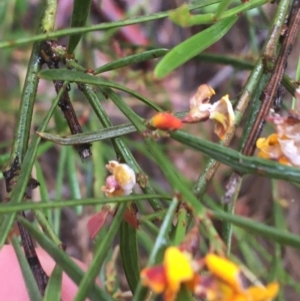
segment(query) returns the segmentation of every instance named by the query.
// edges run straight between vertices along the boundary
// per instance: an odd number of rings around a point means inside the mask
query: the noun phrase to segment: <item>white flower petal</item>
[[[286,158],[295,166],[300,166],[300,141],[296,141],[288,139],[278,139],[279,143],[280,143],[281,149]]]

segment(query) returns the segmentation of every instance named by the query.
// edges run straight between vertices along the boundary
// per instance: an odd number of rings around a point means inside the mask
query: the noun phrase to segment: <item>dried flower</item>
[[[136,183],[136,176],[132,168],[131,168],[126,164],[122,164],[116,161],[110,161],[105,167],[113,174],[106,177],[106,185],[101,188],[107,197],[125,196],[131,194],[134,187]],[[94,238],[101,229],[106,221],[109,214],[113,216],[115,214],[117,207],[117,203],[110,203],[102,206],[101,210],[96,213],[89,218],[87,225],[88,231],[91,238]],[[137,210],[135,206],[131,203],[129,203],[125,211],[124,215],[124,219],[131,225],[135,228],[138,228]]]
[[[259,138],[256,143],[256,147],[261,151],[258,154],[259,157],[273,160],[280,161],[284,162],[286,160],[281,149],[281,147],[278,138],[278,134],[273,134],[266,138]]]
[[[190,100],[190,110],[188,114],[182,119],[182,122],[187,123],[193,123],[205,121],[208,119],[213,119],[215,123],[215,132],[222,141],[225,137],[226,133],[232,125],[235,117],[231,102],[230,101],[228,95],[223,96],[221,99],[213,104],[210,104],[210,97],[216,93],[214,91],[209,85],[205,84],[199,86],[197,92]]]
[[[209,118],[214,120],[215,122],[215,132],[221,140],[223,140],[228,130],[232,127],[234,120],[235,117],[231,102],[230,103],[229,97],[228,95],[224,95],[220,100],[213,104],[210,110],[210,116]]]
[[[276,129],[276,133],[271,134],[268,138],[259,138],[256,143],[257,148],[260,150],[258,156],[262,158],[274,160],[282,164],[290,165],[295,166],[300,166],[300,116],[297,112],[291,111],[288,117],[281,117],[280,115],[276,114],[267,118],[267,120],[271,122],[275,125]]]
[[[194,123],[207,120],[209,118],[210,114],[210,109],[212,105],[208,102],[210,102],[211,95],[212,97],[215,93],[215,92],[210,86],[206,84],[201,84],[203,85],[200,85],[196,93],[191,97],[190,102],[190,110],[188,114],[182,119],[182,122],[187,123]]]

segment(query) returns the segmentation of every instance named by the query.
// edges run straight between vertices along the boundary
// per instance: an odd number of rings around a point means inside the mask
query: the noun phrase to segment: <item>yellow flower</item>
[[[143,269],[141,273],[142,284],[149,287],[157,294],[163,293],[164,301],[174,301],[182,285],[185,285],[187,289],[191,291],[195,296],[206,299],[208,301],[272,301],[276,296],[280,287],[277,282],[270,283],[266,287],[262,286],[254,286],[246,287],[243,281],[241,268],[226,258],[210,253],[205,256],[204,259],[197,260],[193,259],[191,253],[182,250],[176,247],[168,247],[165,252],[164,257],[163,264]],[[205,265],[208,271],[200,276],[199,272]]]
[[[193,279],[194,272],[193,271],[190,262],[185,254],[175,247],[169,247],[166,251],[164,257],[164,267],[170,290],[177,293],[180,288],[180,284]]]
[[[276,282],[274,282],[269,284],[265,287],[252,286],[247,289],[246,292],[246,296],[249,298],[244,300],[247,301],[245,300],[257,301],[268,301],[274,299],[278,293],[279,289],[279,284]]]
[[[134,171],[126,164],[121,164],[116,161],[109,161],[109,164],[106,165],[106,168],[113,174],[106,178],[106,185],[100,189],[109,197],[125,195],[130,195],[136,183],[136,177]]]
[[[225,258],[212,254],[208,254],[204,259],[207,268],[210,274],[203,276],[194,293],[198,296],[205,297],[209,301],[270,301],[275,298],[279,290],[279,286],[277,282],[271,283],[265,287],[253,286],[247,288],[243,285],[241,269],[236,264]]]
[[[283,154],[278,140],[278,134],[273,134],[266,138],[259,138],[256,143],[256,147],[261,151],[258,154],[259,157],[267,159],[278,160],[281,156],[282,158]]]
[[[216,277],[225,283],[233,289],[234,291],[239,292],[243,291],[243,287],[240,268],[232,262],[225,258],[216,255],[211,253],[209,253],[205,258],[205,263],[209,271]]]
[[[164,299],[167,301],[174,301],[179,291],[182,283],[186,284],[189,289],[193,289],[194,278],[197,277],[193,269],[189,255],[181,251],[176,247],[168,247],[165,252],[164,257],[163,264],[158,266],[150,267],[146,268],[141,271],[141,277],[143,285],[150,287],[155,293],[164,293]]]

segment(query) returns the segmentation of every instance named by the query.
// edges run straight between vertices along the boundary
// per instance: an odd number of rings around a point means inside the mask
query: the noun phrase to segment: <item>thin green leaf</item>
[[[202,24],[207,24],[222,20],[226,18],[239,15],[244,12],[248,11],[252,9],[260,6],[268,2],[270,0],[253,0],[244,2],[237,6],[227,10],[220,15],[219,19],[215,13],[197,14],[190,14],[187,5],[183,5],[177,9],[169,13],[171,20],[178,25],[184,27],[197,25]],[[223,7],[220,9],[223,10]]]
[[[17,159],[19,164],[22,164],[26,150],[27,150],[29,135],[31,124],[34,103],[36,95],[39,79],[37,75],[41,68],[40,57],[40,43],[35,43],[32,50],[31,57],[29,62],[25,81],[24,86],[22,93],[19,112],[17,119],[17,125],[15,129],[15,138],[13,142],[12,150],[9,164],[7,168],[10,168],[14,163]]]
[[[159,107],[147,98],[140,94],[130,89],[125,86],[107,80],[103,78],[98,77],[81,72],[64,69],[55,70],[44,70],[40,72],[38,76],[45,79],[52,80],[71,80],[69,81],[84,83],[93,85],[97,85],[103,87],[107,87],[115,89],[126,92],[129,94],[134,96],[141,101],[155,110],[159,111],[160,109]]]
[[[124,67],[130,65],[135,64],[152,59],[160,57],[164,55],[169,51],[168,49],[160,48],[161,49],[157,49],[146,51],[145,52],[132,55],[113,61],[102,66],[94,70],[93,74],[97,74],[116,69]]]
[[[34,135],[30,144],[26,152],[23,162],[21,171],[16,184],[11,194],[10,202],[11,204],[16,203],[20,203],[24,196],[29,178],[30,178],[32,169],[37,153],[39,143],[41,139],[38,135]],[[14,221],[16,212],[10,215],[5,217],[3,222],[0,228],[0,249],[5,242],[7,236]],[[67,85],[66,82],[53,102],[51,107],[43,122],[39,127],[39,131],[43,131],[45,130],[50,119],[58,103],[63,92]]]
[[[113,221],[106,234],[104,239],[99,242],[98,238],[95,244],[99,246],[95,251],[93,259],[90,266],[85,274],[85,275],[80,283],[77,294],[74,299],[74,301],[84,301],[94,283],[94,281],[99,273],[102,265],[107,254],[108,249],[110,248],[114,238],[120,226],[126,206],[127,205],[123,203],[118,207],[117,212],[114,217]]]
[[[187,222],[187,212],[186,208],[182,207],[180,207],[177,214],[177,222],[174,234],[173,243],[176,246],[178,246],[183,240],[186,234]]]
[[[224,19],[195,35],[173,48],[169,53],[165,55],[155,68],[154,73],[157,78],[162,78],[168,74],[176,68],[180,66],[213,44],[224,36],[237,20],[238,18],[234,16]]]
[[[0,49],[5,48],[14,47],[37,41],[45,40],[48,39],[52,39],[64,36],[73,35],[94,31],[105,30],[136,24],[146,22],[152,21],[160,19],[167,17],[170,11],[161,12],[149,15],[137,17],[132,17],[128,19],[119,21],[103,23],[87,27],[73,28],[65,29],[54,32],[21,38],[17,40],[11,40],[0,42]],[[220,0],[202,0],[200,4],[193,5],[189,5],[189,9],[191,10],[207,6],[216,3],[220,2]]]
[[[214,159],[222,163],[232,167],[234,169],[244,174],[250,173],[251,174],[258,174],[262,176],[285,180],[297,183],[300,183],[300,169],[295,167],[286,166],[272,161],[263,159],[256,157],[245,156],[238,152],[215,143],[198,138],[191,135],[187,133],[179,131],[171,135],[174,139],[201,152]]]
[[[5,19],[5,15],[7,10],[8,4],[10,0],[2,0],[0,4],[0,24],[4,23]]]
[[[60,152],[59,154],[57,171],[56,175],[55,190],[55,199],[61,199],[62,197],[63,184],[65,172],[65,168],[67,161],[67,156],[68,148],[63,148]],[[53,213],[53,227],[54,231],[58,236],[60,232],[61,214],[61,210],[56,209]]]
[[[12,240],[13,246],[20,265],[21,270],[24,281],[25,282],[28,294],[31,301],[42,301],[42,297],[39,290],[35,279],[26,257],[25,256],[22,250],[16,237],[14,236]],[[11,288],[14,289],[18,289],[16,288]],[[18,285],[17,282],[16,285]]]
[[[40,245],[55,261],[63,270],[78,286],[81,281],[86,273],[76,264],[74,262],[63,250],[56,245],[47,237],[28,221],[21,217],[17,220],[27,229],[32,236]],[[96,301],[100,300],[105,301],[113,301],[113,299],[96,284],[92,283],[90,292],[89,297],[92,301]]]
[[[62,270],[60,266],[58,265],[56,265],[50,277],[46,288],[45,295],[43,301],[60,301],[61,299],[62,276]]]
[[[39,136],[43,138],[54,142],[61,145],[72,145],[81,144],[109,139],[114,138],[125,135],[131,133],[136,132],[136,128],[132,124],[128,123],[126,124],[109,127],[99,130],[92,132],[87,132],[69,136],[65,137],[61,137],[57,135],[44,132],[38,132]]]
[[[169,200],[172,198],[168,195],[150,194],[145,194],[141,195],[135,195],[120,197],[116,197],[112,199],[104,198],[87,198],[79,200],[72,200],[64,201],[58,200],[50,202],[33,202],[27,201],[26,203],[16,204],[9,203],[5,204],[1,204],[0,209],[0,214],[5,214],[14,212],[15,213],[21,211],[36,209],[42,210],[43,209],[59,208],[68,207],[74,207],[79,205],[77,204],[86,205],[107,204],[112,202],[117,203],[124,203],[132,201],[138,201],[154,199],[165,200]]]
[[[223,0],[219,3],[216,13],[216,18],[218,19],[226,9],[229,5],[232,0]]]
[[[134,293],[139,281],[139,262],[137,242],[137,229],[136,229],[123,220],[120,227],[120,251],[121,259],[126,278],[132,293]]]
[[[71,26],[72,28],[81,27],[85,26],[87,20],[91,5],[92,0],[83,0],[85,1],[79,0],[74,0],[73,5],[73,9],[71,22]],[[67,51],[70,54],[72,54],[79,42],[82,36],[82,32],[74,35],[70,35]]]
[[[275,228],[252,220],[248,218],[243,218],[239,216],[227,213],[220,211],[211,212],[212,217],[216,218],[220,220],[230,222],[235,225],[243,229],[247,230],[247,233],[250,233],[259,235],[283,245],[288,245],[300,249],[300,236],[286,231],[279,230]]]

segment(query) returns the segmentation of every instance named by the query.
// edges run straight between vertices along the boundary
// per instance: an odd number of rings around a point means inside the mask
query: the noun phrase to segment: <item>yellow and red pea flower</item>
[[[165,301],[174,301],[179,291],[182,284],[186,284],[188,288],[192,286],[192,290],[194,286],[193,284],[196,276],[198,279],[198,276],[193,269],[192,263],[189,257],[190,256],[176,247],[168,247],[165,252],[164,257],[163,264],[157,266],[145,268],[141,271],[141,277],[143,285],[150,287],[155,293],[163,293]]]
[[[272,283],[266,286],[251,286],[246,288],[243,282],[242,273],[239,267],[228,259],[211,253],[210,253],[205,256],[204,260],[207,268],[210,274],[203,277],[196,289],[196,296],[198,291],[199,295],[205,297],[209,301],[270,301],[275,298],[279,290],[279,286],[277,282]]]
[[[142,283],[150,288],[156,293],[163,293],[165,301],[174,301],[180,289],[181,285],[184,285],[197,296],[206,298],[207,301],[270,301],[278,294],[279,286],[277,282],[271,283],[265,287],[253,286],[246,288],[243,283],[241,270],[236,264],[227,259],[211,253],[207,254],[204,258],[197,261],[192,258],[190,254],[186,253],[175,247],[168,247],[165,252],[163,264],[157,266],[145,268],[141,272]],[[204,262],[207,269],[208,273],[200,276],[199,272],[203,265],[198,261]]]

